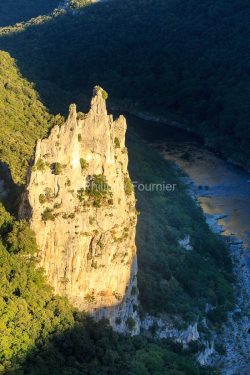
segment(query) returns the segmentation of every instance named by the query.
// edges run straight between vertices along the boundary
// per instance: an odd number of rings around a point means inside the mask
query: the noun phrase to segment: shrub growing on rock
[[[54,221],[55,219],[55,213],[54,215],[53,210],[47,207],[43,212],[41,216],[42,216],[42,220],[45,222],[51,220],[49,221]]]
[[[52,163],[51,166],[52,173],[56,175],[60,175],[62,172],[62,165],[58,162],[54,162],[56,163]]]
[[[126,195],[131,195],[133,193],[134,189],[133,185],[129,177],[125,176],[124,181],[124,188]]]

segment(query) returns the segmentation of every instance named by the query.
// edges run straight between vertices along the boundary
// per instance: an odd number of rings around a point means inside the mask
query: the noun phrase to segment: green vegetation
[[[108,99],[108,95],[107,91],[105,91],[102,87],[98,86],[95,86],[95,88],[97,91],[101,91],[102,96],[104,100],[107,100]]]
[[[47,202],[50,203],[54,200],[55,196],[54,193],[53,193],[51,188],[46,187],[44,193],[45,194],[40,194],[39,197],[39,201],[42,205],[43,204]]]
[[[29,160],[33,155],[35,143],[38,138],[45,136],[49,127],[56,123],[61,123],[61,116],[54,117],[49,114],[46,109],[40,101],[37,94],[34,89],[32,84],[22,78],[15,64],[14,60],[10,57],[8,53],[0,51],[0,116],[1,120],[0,125],[0,160],[5,163],[10,167],[11,173],[13,178],[16,183],[22,183],[24,182]],[[36,166],[39,170],[43,170],[44,166],[43,161],[39,159]]]
[[[133,286],[131,291],[131,295],[136,295],[138,292],[137,287],[135,286]]]
[[[55,209],[57,209],[61,208],[62,204],[63,203],[55,203],[53,207]]]
[[[249,40],[250,29],[248,16],[250,8],[250,3],[245,0],[218,0],[213,4],[205,0],[158,0],[157,2],[142,0],[117,0],[86,7],[79,15],[64,14],[34,25],[15,33],[5,30],[0,41],[0,48],[7,50],[17,58],[26,76],[39,84],[39,91],[49,105],[54,105],[55,90],[62,89],[62,100],[66,91],[71,90],[71,102],[78,94],[82,102],[82,93],[90,93],[96,82],[107,89],[111,97],[126,110],[131,109],[145,110],[166,115],[169,119],[174,119],[201,134],[208,143],[228,157],[242,163],[249,168],[250,119],[250,93],[248,49],[245,42]],[[51,91],[50,81],[54,82]]]
[[[73,9],[78,9],[87,5],[91,3],[93,1],[89,0],[70,0],[69,3],[70,7]]]
[[[95,220],[95,218],[91,216],[89,218],[89,224],[92,225],[94,224]]]
[[[85,198],[85,190],[84,188],[80,188],[77,192],[77,196],[80,202],[84,202]]]
[[[15,221],[12,223],[12,227],[7,236],[6,237],[6,244],[8,247],[8,251],[17,254],[17,253],[22,254],[34,254],[37,250],[36,243],[35,234],[30,228],[28,223],[24,220],[20,221]],[[2,205],[1,208],[2,210]]]
[[[45,14],[52,11],[60,2],[57,0],[1,0],[0,5],[0,26],[3,26],[13,24],[17,22],[21,22],[40,15],[41,14]]]
[[[35,165],[35,168],[33,168],[39,171],[44,171],[45,169],[45,165],[44,161],[40,158],[39,158]]]
[[[82,112],[78,112],[77,115],[77,120],[84,120],[86,118],[86,114],[85,114]],[[78,134],[78,137],[79,143],[82,139],[81,134]]]
[[[141,213],[137,225],[138,269],[138,285],[140,293],[140,301],[144,310],[154,314],[161,312],[166,312],[173,316],[177,315],[187,321],[195,321],[198,317],[202,318],[205,314],[205,307],[207,302],[216,308],[207,315],[211,322],[218,327],[226,318],[226,312],[234,305],[234,298],[232,285],[233,279],[229,252],[220,238],[210,232],[205,222],[202,211],[188,195],[185,188],[180,181],[177,174],[170,164],[163,159],[157,152],[146,146],[129,125],[129,132],[128,143],[130,159],[129,168],[133,181],[137,181],[141,184],[164,183],[177,184],[175,190],[170,192],[158,191],[151,192],[134,189],[138,200],[137,207]],[[191,243],[194,251],[187,251],[179,246],[178,240],[188,234],[191,236]]]
[[[78,190],[78,198],[80,202],[84,202],[84,204],[90,204],[94,206],[95,207],[99,208],[104,205],[114,204],[113,203],[112,198],[112,194],[111,189],[107,182],[106,177],[107,176],[101,175],[92,175],[94,176],[89,176],[86,189],[82,188]]]
[[[120,142],[118,137],[115,137],[114,141],[115,145],[116,148],[120,148]]]
[[[134,189],[134,187],[132,183],[130,178],[127,176],[125,176],[124,179],[124,188],[126,195],[131,195],[133,193]]]
[[[88,167],[89,164],[88,163],[85,159],[81,158],[80,159],[80,163],[82,171],[85,171]]]
[[[35,83],[44,102],[55,112],[63,112],[70,102],[82,101],[82,92],[90,92],[97,81],[126,109],[144,109],[178,119],[202,134],[217,149],[246,165],[249,158],[249,78],[247,74],[249,63],[245,46],[249,31],[247,14],[250,6],[243,0],[220,0],[211,5],[204,0],[160,0],[156,2],[143,0],[117,0],[88,7],[77,16],[61,12],[49,17],[40,17],[32,22],[0,30],[0,47],[10,52],[17,60],[22,73]],[[142,337],[123,337],[113,332],[104,321],[97,324],[74,310],[65,299],[54,296],[32,254],[37,253],[34,234],[25,221],[16,221],[0,204],[0,315],[1,319],[0,372],[37,375],[97,374],[144,375],[198,375],[211,373],[194,365],[190,353],[183,352],[178,345],[151,341]],[[136,191],[140,213],[137,235],[139,269],[138,280],[142,310],[155,314],[163,312],[187,321],[193,321],[204,316],[206,302],[216,307],[208,313],[208,323],[219,327],[225,319],[225,313],[234,304],[231,265],[227,250],[219,238],[209,232],[201,211],[188,196],[172,167],[150,148],[130,129],[129,139],[130,171],[133,180],[143,183],[176,183],[178,187],[173,193]],[[32,84],[23,79],[14,62],[6,52],[0,52],[0,160],[9,166],[15,182],[23,184],[26,171],[33,153],[36,140],[44,136],[54,123],[62,124],[62,118],[50,115],[40,100]],[[79,200],[86,200],[97,207],[112,202],[112,195],[104,175],[93,176],[87,189],[78,191]],[[2,24],[15,22],[16,12],[1,11],[7,0],[3,0],[0,6],[0,20]],[[190,234],[193,251],[186,251],[179,246],[178,239]],[[41,215],[43,220],[55,220],[54,210],[46,207]],[[55,199],[48,189],[38,198],[42,204]],[[132,192],[132,182],[125,176],[124,187],[127,194]],[[30,0],[23,0],[22,20],[29,16],[24,5]],[[29,12],[35,12],[41,1],[37,0],[34,7],[30,7]],[[45,165],[40,162],[34,167],[42,171]],[[74,217],[75,213],[65,214],[65,219]],[[43,0],[43,11],[47,7],[48,1]],[[132,328],[133,322],[128,320],[127,325]],[[84,4],[74,1],[76,7]],[[6,16],[13,18],[6,22]]]
[[[47,200],[45,195],[44,194],[40,194],[39,197],[39,202],[42,204],[44,204]]]
[[[126,324],[129,330],[133,330],[133,328],[134,328],[136,323],[135,322],[133,318],[129,318],[126,320]]]
[[[37,269],[34,257],[26,257],[22,254],[33,254],[35,247],[33,231],[27,232],[27,223],[16,221],[4,208],[0,203],[0,266],[1,270],[0,285],[0,303],[1,329],[0,352],[0,372],[5,374],[32,375],[63,374],[87,374],[91,375],[100,374],[117,374],[128,375],[143,374],[158,375],[159,373],[169,375],[180,374],[199,375],[204,374],[193,362],[185,352],[181,352],[179,347],[173,346],[165,342],[157,343],[141,337],[130,338],[116,334],[107,325],[105,321],[96,324],[90,319],[74,310],[63,297],[53,296],[52,289],[46,283],[41,269]],[[20,233],[24,228],[26,242],[24,250]]]
[[[63,334],[58,336],[43,350],[32,358],[28,360],[20,374],[38,375],[45,375],[49,374],[62,375],[72,374],[79,375],[85,374],[94,375],[98,374],[107,375],[158,375],[159,373],[163,375],[208,375],[209,371],[198,369],[186,355],[175,353],[166,343],[161,346],[142,337],[123,337],[116,334],[103,322],[97,324],[89,320],[79,323],[76,321],[74,329],[69,329]]]
[[[112,197],[111,189],[107,182],[106,176],[102,175],[93,175],[89,181],[89,185],[86,189],[85,191],[89,199],[93,199],[93,204],[99,208],[101,204],[109,202],[109,201]]]
[[[4,209],[0,204],[0,266],[1,270],[0,285],[0,305],[1,327],[0,356],[0,373],[7,373],[8,369],[17,367],[20,362],[24,361],[26,354],[46,344],[48,337],[56,331],[62,331],[67,328],[73,326],[74,319],[73,315],[73,311],[68,308],[65,300],[61,298],[53,296],[51,288],[45,284],[43,275],[40,270],[35,269],[35,264],[33,259],[29,257],[24,257],[23,254],[33,254],[35,250],[34,234],[28,228],[26,223],[15,221]]]
[[[56,175],[60,175],[62,173],[63,167],[61,164],[62,163],[56,162],[54,163],[52,163],[51,168],[52,173]]]
[[[55,214],[53,213],[53,209],[51,209],[47,207],[43,212],[41,216],[43,221],[45,222],[48,221],[54,221],[55,219]]]

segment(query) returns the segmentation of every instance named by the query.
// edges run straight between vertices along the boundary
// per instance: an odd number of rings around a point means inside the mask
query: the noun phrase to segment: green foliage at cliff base
[[[60,375],[73,374],[77,375],[118,374],[130,375],[141,374],[156,375],[160,374],[173,375],[180,374],[198,375],[203,373],[193,362],[188,353],[184,353],[177,344],[173,348],[166,342],[154,342],[142,337],[132,338],[116,334],[105,322],[95,323],[90,319],[74,310],[64,298],[53,295],[52,290],[45,282],[42,270],[36,268],[36,262],[32,255],[35,246],[34,235],[24,223],[17,222],[0,204],[0,328],[1,332],[0,349],[0,373],[21,375],[25,374],[34,375],[45,375],[49,374]],[[25,252],[23,252],[23,238],[21,234],[24,234],[26,239]],[[19,235],[14,235],[19,227]],[[28,256],[28,246],[31,252]]]

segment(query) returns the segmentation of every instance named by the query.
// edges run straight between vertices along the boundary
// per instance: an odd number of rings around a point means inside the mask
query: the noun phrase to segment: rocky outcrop
[[[106,92],[99,87],[95,87],[89,114],[77,113],[75,105],[71,105],[67,122],[60,127],[55,126],[47,139],[39,140],[36,149],[34,165],[30,173],[26,191],[20,210],[20,217],[29,217],[31,226],[35,232],[39,251],[39,265],[44,268],[48,280],[57,294],[67,296],[74,306],[89,313],[98,318],[106,317],[118,331],[138,333],[137,296],[137,262],[135,240],[137,217],[134,192],[128,173],[128,156],[125,144],[126,120],[122,115],[115,121],[112,116],[107,114],[106,103]]]
[[[199,353],[197,357],[197,361],[198,361],[200,365],[205,366],[207,366],[211,364],[211,357],[214,353],[215,352],[214,348],[214,344],[212,341],[211,343],[207,341],[205,343],[205,347],[203,351]]]
[[[194,250],[193,249],[193,248],[191,244],[190,243],[191,240],[190,235],[185,235],[184,238],[178,241],[180,246],[184,249],[188,251]]]
[[[200,337],[198,330],[198,326],[197,322],[191,324],[185,329],[177,329],[174,324],[166,319],[166,317],[155,317],[147,314],[141,322],[141,329],[146,333],[151,332],[153,336],[162,339],[170,339],[176,342],[181,343],[185,348],[191,341],[197,341]]]

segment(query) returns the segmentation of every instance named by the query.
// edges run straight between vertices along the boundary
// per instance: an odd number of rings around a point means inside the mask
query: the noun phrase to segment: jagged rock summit
[[[137,334],[139,327],[137,309],[138,302],[137,279],[137,261],[135,239],[137,216],[134,193],[128,172],[128,154],[125,145],[126,119],[121,115],[115,122],[112,116],[107,114],[106,103],[106,92],[98,86],[95,87],[90,110],[87,114],[77,113],[75,105],[71,105],[67,122],[60,127],[55,126],[47,139],[39,140],[36,148],[34,165],[29,175],[27,186],[20,209],[20,216],[30,219],[31,228],[35,231],[39,252],[39,263],[44,269],[49,283],[54,287],[55,293],[67,296],[73,305],[80,309],[88,312],[97,318],[106,317],[119,332],[130,331]]]

